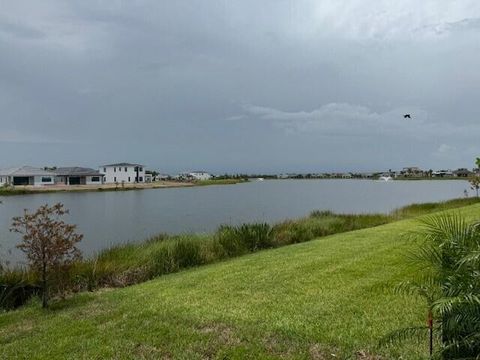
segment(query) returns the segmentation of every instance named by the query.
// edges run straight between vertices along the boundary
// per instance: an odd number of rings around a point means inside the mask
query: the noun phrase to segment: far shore
[[[90,185],[65,185],[61,184],[40,186],[35,186],[31,185],[23,186],[0,187],[0,196],[8,196],[45,193],[64,192],[91,192],[114,191],[124,191],[135,190],[177,188],[216,185],[231,185],[256,180],[259,178],[252,178],[248,179],[238,178],[230,179],[219,179],[192,181],[175,181],[171,180],[159,181],[148,183],[131,183],[117,184],[113,183]],[[281,178],[265,177],[261,180],[356,180],[368,180],[372,181],[379,180],[379,178],[335,178],[331,177],[315,178]],[[462,180],[467,181],[471,178],[463,177],[398,177],[390,179],[393,181],[437,180]]]
[[[100,192],[105,191],[118,191],[139,190],[150,189],[173,188],[188,187],[214,185],[228,185],[247,181],[243,179],[221,179],[219,180],[212,180],[188,182],[176,181],[157,181],[149,183],[117,184],[78,185],[66,185],[60,184],[56,185],[38,186],[29,185],[25,186],[15,186],[4,189],[0,188],[0,196],[20,195],[44,193],[63,192],[92,192],[96,191]]]

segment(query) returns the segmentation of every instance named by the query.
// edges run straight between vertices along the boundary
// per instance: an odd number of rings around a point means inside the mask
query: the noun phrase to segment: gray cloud
[[[44,37],[46,35],[42,31],[32,28],[27,25],[10,21],[1,17],[0,18],[0,34],[7,35],[22,39],[39,39]]]
[[[479,131],[478,95],[480,91],[479,42],[480,2],[465,0],[442,4],[434,0],[397,2],[384,0],[369,4],[363,0],[283,1],[236,1],[209,3],[199,0],[180,2],[141,1],[126,3],[87,3],[80,1],[62,2],[49,0],[41,2],[13,2],[4,4],[0,25],[0,151],[10,156],[0,159],[0,166],[20,164],[74,164],[94,166],[109,161],[141,161],[168,173],[197,167],[213,171],[302,171],[391,168],[414,164],[427,167],[471,166],[472,160],[480,151],[476,135]],[[402,117],[405,112],[414,114],[411,121]]]

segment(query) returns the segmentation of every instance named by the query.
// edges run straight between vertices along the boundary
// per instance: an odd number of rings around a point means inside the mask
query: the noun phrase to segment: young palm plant
[[[383,341],[391,341],[404,339],[414,334],[421,335],[429,332],[430,356],[444,359],[480,359],[480,227],[476,224],[469,223],[463,218],[453,213],[423,218],[420,222],[419,230],[408,235],[418,243],[416,249],[409,257],[418,267],[417,275],[410,281],[402,284],[397,288],[401,292],[420,295],[427,300],[428,310],[427,326],[397,330],[385,337]],[[437,350],[433,352],[434,336],[440,344]]]

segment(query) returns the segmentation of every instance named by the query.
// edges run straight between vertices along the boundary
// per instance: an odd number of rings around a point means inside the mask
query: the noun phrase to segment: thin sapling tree
[[[68,210],[64,208],[63,204],[58,203],[52,206],[44,205],[40,207],[34,212],[30,214],[26,209],[23,215],[12,219],[12,224],[11,231],[18,233],[22,235],[22,241],[17,247],[25,253],[30,267],[39,277],[42,296],[42,305],[45,309],[48,306],[50,279],[56,272],[63,271],[74,262],[81,259],[81,251],[75,246],[82,240],[83,235],[76,233],[76,225],[68,224],[62,220],[62,216],[68,214]]]

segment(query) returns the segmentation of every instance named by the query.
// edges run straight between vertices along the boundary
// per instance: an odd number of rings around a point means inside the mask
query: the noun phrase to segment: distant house
[[[453,172],[451,170],[447,170],[441,169],[443,170],[437,170],[432,172],[432,176],[435,177],[444,177],[453,176]]]
[[[144,181],[147,183],[151,183],[153,180],[154,176],[150,173],[146,173],[145,176]]]
[[[437,170],[432,172],[432,177],[446,177],[453,176],[453,172],[451,170],[447,170],[443,169],[441,170]]]
[[[161,181],[168,180],[172,178],[169,174],[158,174],[154,177],[154,181]]]
[[[190,181],[199,180],[201,180],[199,181],[212,179],[213,177],[212,175],[204,171],[196,171],[192,172],[186,172],[178,174],[175,178],[181,180],[185,180]]]
[[[89,185],[102,184],[103,180],[104,174],[96,170],[90,168],[78,167],[60,167],[53,170],[52,171],[56,174],[55,179],[55,184],[74,185]]]
[[[473,174],[474,173],[465,168],[460,168],[452,172],[455,177],[467,177]]]
[[[213,176],[210,174],[204,171],[197,171],[189,173],[189,176],[195,180],[210,180]]]
[[[145,169],[144,165],[139,164],[125,163],[116,163],[112,164],[100,166],[99,170],[103,173],[103,183],[145,183]]]
[[[55,178],[56,174],[54,172],[46,170],[39,168],[28,166],[24,166],[18,167],[0,170],[0,185],[13,185],[17,186],[24,185],[38,186],[53,185],[55,184]]]
[[[402,176],[413,177],[423,176],[424,175],[424,171],[418,167],[412,166],[414,167],[404,167],[400,172]]]

